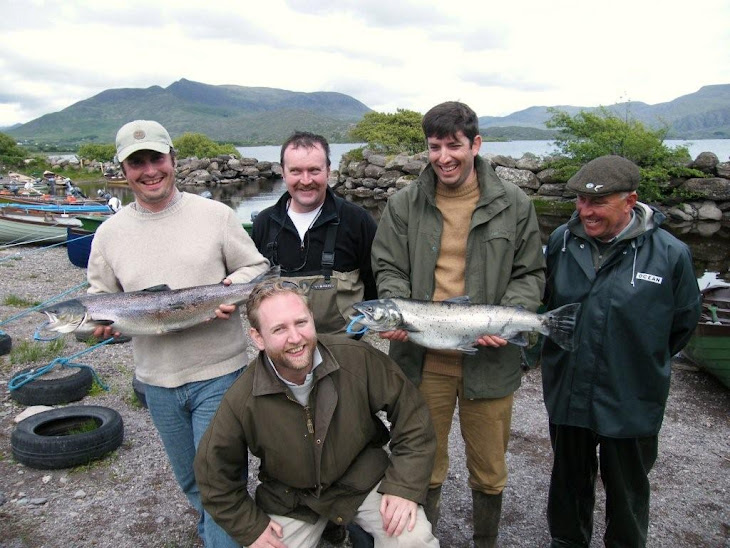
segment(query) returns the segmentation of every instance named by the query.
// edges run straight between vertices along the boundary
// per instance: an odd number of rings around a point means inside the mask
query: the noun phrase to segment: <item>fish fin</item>
[[[170,287],[166,284],[160,284],[158,285],[149,287],[142,290],[142,291],[147,292],[152,292],[171,291]]]
[[[562,348],[569,351],[573,351],[576,347],[574,334],[577,323],[577,317],[580,311],[581,303],[571,303],[543,314],[548,333],[544,333]]]
[[[455,348],[465,354],[472,355],[476,354],[478,352],[478,348],[476,346],[472,345],[460,345]]]
[[[447,299],[442,302],[445,302],[459,304],[471,304],[470,296],[466,295],[461,295],[463,296],[458,296]]]
[[[518,346],[524,347],[528,346],[529,342],[528,338],[524,332],[519,332],[515,334],[510,334],[509,336],[505,336],[505,339],[509,342]]]
[[[273,265],[265,272],[257,276],[250,280],[250,283],[256,283],[261,282],[268,279],[280,277],[281,269],[280,265]]]
[[[105,326],[109,326],[114,324],[114,320],[100,320],[94,319],[93,322],[98,325]],[[83,325],[84,321],[80,324]]]

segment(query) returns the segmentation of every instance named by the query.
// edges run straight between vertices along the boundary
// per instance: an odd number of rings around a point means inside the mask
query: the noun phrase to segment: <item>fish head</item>
[[[50,305],[41,309],[40,312],[45,313],[48,318],[48,329],[62,333],[69,333],[74,331],[85,324],[88,317],[88,312],[86,307],[77,299],[73,299]]]
[[[364,317],[358,318],[357,323],[367,327],[372,330],[382,332],[397,329],[402,325],[402,316],[397,304],[390,299],[376,299],[378,300],[362,301],[351,306]]]

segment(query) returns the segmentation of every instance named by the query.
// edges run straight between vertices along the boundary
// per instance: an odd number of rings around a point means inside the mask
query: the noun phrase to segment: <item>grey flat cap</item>
[[[586,164],[572,177],[568,180],[566,187],[577,194],[597,196],[623,192],[631,192],[638,188],[640,177],[640,171],[636,164],[625,158],[615,155],[608,155],[594,159]]]

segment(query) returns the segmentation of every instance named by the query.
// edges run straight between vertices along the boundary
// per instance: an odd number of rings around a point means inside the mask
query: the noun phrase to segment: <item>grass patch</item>
[[[67,431],[65,435],[77,435],[96,430],[98,427],[97,423],[92,418],[80,424],[76,427]]]
[[[87,396],[94,397],[106,394],[107,392],[97,381],[95,378],[90,389]]]
[[[36,306],[42,301],[30,301],[28,300],[13,294],[10,294],[5,297],[3,301],[3,305],[24,308]]]
[[[46,343],[38,343],[25,340],[18,342],[10,352],[10,363],[15,365],[22,364],[28,364],[40,361],[50,361],[58,357],[65,348],[66,342],[62,337]]]

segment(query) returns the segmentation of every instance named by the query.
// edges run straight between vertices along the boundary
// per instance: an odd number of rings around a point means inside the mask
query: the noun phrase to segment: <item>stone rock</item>
[[[385,155],[381,154],[373,154],[368,157],[368,162],[371,164],[382,167],[385,167],[387,162]]]
[[[199,169],[191,173],[189,178],[193,181],[193,184],[198,184],[212,181],[212,176],[207,170],[203,169]]]
[[[719,177],[727,178],[730,179],[730,162],[721,162],[716,165],[716,172]]]
[[[389,170],[384,172],[378,180],[377,186],[381,188],[387,188],[395,184],[399,177],[400,177],[404,174],[398,170]]]
[[[516,163],[516,168],[519,169],[528,170],[533,172],[537,172],[541,170],[544,164],[544,163],[539,157],[534,154],[530,153],[525,153]]]
[[[255,166],[257,162],[257,159],[253,158],[242,158],[239,160],[242,166]]]
[[[730,180],[718,177],[711,178],[691,178],[684,182],[683,188],[704,198],[715,201],[719,201],[730,200]]]
[[[395,183],[395,187],[394,187],[396,191],[401,189],[409,185],[418,178],[414,175],[409,175],[405,175],[398,178]]]
[[[701,222],[697,224],[697,230],[699,234],[703,237],[709,237],[719,231],[722,227],[721,223],[717,222]]]
[[[535,174],[527,170],[521,170],[513,168],[505,167],[498,165],[495,169],[497,176],[504,181],[515,184],[524,190],[530,190],[535,191],[539,189],[540,183]]]
[[[715,168],[719,161],[717,155],[711,152],[701,152],[696,158],[690,166],[694,168],[710,174],[715,174]]]
[[[516,160],[510,157],[502,155],[494,155],[490,157],[490,161],[495,165],[507,168],[515,169],[517,166]]]
[[[255,178],[259,177],[259,170],[255,167],[252,165],[243,168],[242,174],[243,176],[251,178]]]
[[[666,211],[666,215],[674,219],[678,219],[684,221],[689,222],[693,221],[693,215],[689,214],[684,211],[679,207],[673,207]]]
[[[557,177],[558,173],[555,168],[546,168],[548,169],[541,170],[536,173],[536,176],[541,184],[547,184],[558,183],[559,181]]]
[[[710,201],[704,201],[697,210],[698,219],[701,221],[720,221],[722,218],[722,211],[716,206],[714,202]]]
[[[367,178],[360,179],[360,186],[364,187],[368,189],[374,189],[378,186],[378,182],[375,178],[365,177]]]
[[[283,170],[282,166],[278,163],[274,162],[276,163],[272,163],[271,170],[272,174],[280,179],[283,175]]]
[[[229,170],[242,171],[243,167],[240,160],[238,159],[232,159],[228,161],[227,166]]]
[[[30,406],[25,409],[14,418],[14,422],[17,423],[29,417],[39,413],[45,411],[53,409],[53,407],[46,406],[40,405],[35,406]]]
[[[272,164],[272,162],[266,161],[261,161],[256,163],[254,167],[256,167],[260,172],[264,171],[268,171],[271,170]]]
[[[217,161],[211,161],[211,163],[207,166],[207,170],[210,171],[219,171],[220,169],[220,163]]]
[[[364,171],[364,175],[367,177],[379,178],[385,171],[384,167],[372,164],[369,164]]]
[[[404,165],[410,160],[409,156],[405,154],[398,154],[388,161],[384,166],[386,170],[402,170]]]
[[[406,163],[403,167],[403,171],[408,174],[419,175],[426,166],[428,162],[423,160],[417,159],[414,158]]]
[[[556,184],[548,183],[546,184],[542,184],[537,191],[537,194],[541,196],[555,196],[559,197],[563,195],[565,188],[565,184]]]

